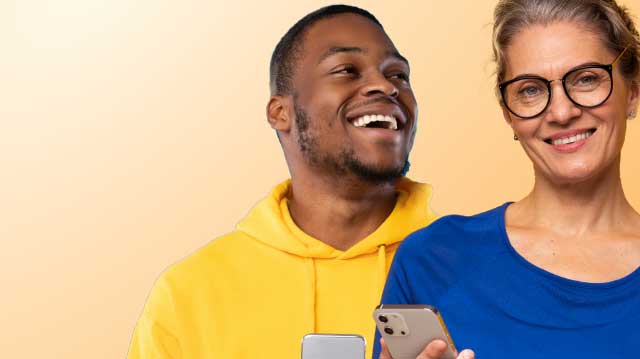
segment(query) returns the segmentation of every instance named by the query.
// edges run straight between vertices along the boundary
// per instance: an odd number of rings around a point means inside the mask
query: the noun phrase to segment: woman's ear
[[[632,114],[637,114],[638,108],[638,104],[640,100],[640,81],[632,81],[631,84],[628,99],[628,105],[626,111],[627,116],[630,116]]]

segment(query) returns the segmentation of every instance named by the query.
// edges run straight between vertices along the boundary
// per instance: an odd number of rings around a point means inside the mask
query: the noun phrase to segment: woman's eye
[[[539,88],[535,86],[526,86],[522,88],[521,88],[519,92],[517,93],[521,96],[528,97],[534,97],[540,95],[541,92]]]
[[[577,80],[574,85],[577,86],[590,86],[595,84],[599,82],[599,80],[598,76],[594,74],[589,74],[591,75],[584,75],[577,79]]]

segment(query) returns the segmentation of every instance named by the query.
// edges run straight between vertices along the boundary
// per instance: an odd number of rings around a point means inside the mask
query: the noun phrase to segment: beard
[[[322,152],[317,144],[317,138],[310,127],[309,119],[306,113],[297,103],[294,96],[295,123],[298,130],[296,140],[305,160],[312,166],[325,169],[337,177],[341,177],[352,175],[364,181],[375,184],[386,183],[391,182],[406,174],[410,166],[408,159],[408,152],[402,165],[384,167],[379,165],[366,163],[359,159],[353,149],[343,146],[337,153]]]

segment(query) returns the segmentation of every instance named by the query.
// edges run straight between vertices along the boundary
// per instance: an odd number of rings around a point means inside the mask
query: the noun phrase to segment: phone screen
[[[363,337],[359,335],[320,334],[308,334],[303,337],[302,346],[302,359],[365,359],[365,341]]]

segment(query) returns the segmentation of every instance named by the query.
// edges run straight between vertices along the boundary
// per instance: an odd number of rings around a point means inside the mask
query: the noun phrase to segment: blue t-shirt
[[[458,349],[472,348],[476,353],[476,359],[499,359],[578,358],[583,359],[640,358],[640,267],[625,277],[608,283],[588,283],[567,279],[553,274],[533,265],[515,251],[508,239],[504,223],[505,205],[474,216],[447,216],[412,234],[400,245],[392,265],[381,302],[385,304],[431,304],[439,310]],[[375,334],[374,359],[379,357],[379,333]]]

